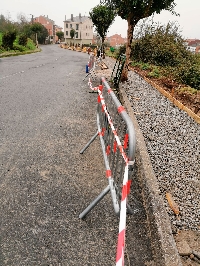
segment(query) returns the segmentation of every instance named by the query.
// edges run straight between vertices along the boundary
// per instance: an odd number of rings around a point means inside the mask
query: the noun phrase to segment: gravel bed
[[[134,111],[141,130],[143,134],[147,148],[159,186],[161,194],[164,200],[166,209],[169,215],[171,222],[173,231],[182,230],[182,229],[200,231],[200,142],[200,125],[184,112],[174,105],[165,97],[137,74],[129,70],[129,80],[121,86],[125,90]],[[180,212],[178,216],[171,210],[166,199],[166,192],[170,192],[174,200],[178,205]],[[112,59],[106,57],[105,62],[110,68],[115,64]],[[105,77],[108,78],[108,76],[105,72]]]

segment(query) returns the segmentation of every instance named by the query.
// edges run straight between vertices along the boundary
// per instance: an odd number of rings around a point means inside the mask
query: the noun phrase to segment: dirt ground
[[[174,236],[179,253],[181,255],[183,266],[196,266],[200,265],[200,232],[194,231],[185,231],[183,230],[179,232]]]
[[[187,87],[186,86],[186,85],[181,84],[174,82],[174,81],[167,78],[162,78],[158,79],[154,78],[149,79],[158,86],[165,90],[166,91],[177,100],[180,102],[195,113],[197,115],[200,117],[200,91],[196,92],[198,93],[193,93],[189,90],[182,89]],[[144,77],[147,78],[147,76],[148,72],[146,71],[141,70],[138,68],[132,68],[135,72]]]

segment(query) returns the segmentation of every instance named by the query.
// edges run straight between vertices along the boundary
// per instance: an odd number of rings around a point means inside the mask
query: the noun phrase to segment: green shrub
[[[18,44],[13,44],[13,50],[22,52],[26,51],[26,47],[23,46]]]
[[[151,65],[147,63],[145,63],[141,65],[142,70],[147,70],[151,69]]]
[[[32,40],[28,38],[26,48],[30,49],[31,50],[35,50],[36,48],[36,47]]]
[[[126,44],[120,46],[118,46],[120,47],[116,49],[116,53],[117,57],[122,54],[125,54],[126,52]]]
[[[167,77],[194,88],[200,91],[200,55],[195,55],[188,51],[185,45],[184,41],[179,32],[177,24],[169,23],[168,22],[167,26],[144,25],[140,28],[139,33],[132,45],[131,58],[133,61],[132,65],[137,66],[144,70],[151,70],[148,74],[149,77],[158,78],[163,77]],[[158,68],[154,67],[158,65]]]
[[[27,40],[28,42],[27,36],[25,34],[21,34],[20,36],[19,34],[18,43],[19,45],[26,46],[27,44]]]
[[[159,69],[156,67],[154,67],[151,72],[149,72],[147,76],[153,78],[159,78],[161,75]]]
[[[12,30],[14,31],[5,32],[2,37],[2,46],[6,49],[8,50],[13,48],[13,42],[15,41],[16,37],[16,31]]]
[[[200,90],[200,65],[196,64],[190,64],[188,61],[188,63],[181,65],[176,69],[174,69],[174,74],[176,78],[176,80],[180,81],[180,82],[188,85],[192,87],[193,88],[197,88],[195,89]]]
[[[140,38],[135,40],[132,45],[132,55],[133,59],[144,62],[162,66],[176,66],[182,62],[182,58],[189,58],[191,53],[186,49],[183,39],[179,33],[176,24],[169,23],[165,26],[159,26],[155,27],[154,25],[148,25],[143,28],[143,34]]]
[[[2,45],[2,33],[0,31],[0,45]]]

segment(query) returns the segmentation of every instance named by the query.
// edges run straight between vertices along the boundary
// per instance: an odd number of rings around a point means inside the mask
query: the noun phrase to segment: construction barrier
[[[84,81],[86,77],[88,77],[90,74],[93,79],[97,78],[95,71],[96,65],[95,61],[95,57],[94,54],[90,54],[89,57],[89,61],[87,65],[88,67],[88,72],[86,71],[87,74],[86,75],[83,80]],[[87,70],[87,67],[86,68]]]
[[[87,65],[86,66],[86,73],[87,73],[83,80],[84,81],[86,77],[88,77],[90,74],[93,80],[97,78],[97,76],[95,72],[96,68],[99,67],[102,69],[108,69],[108,67],[103,60],[101,56],[97,57],[92,53],[89,55],[89,61]]]
[[[113,84],[114,88],[119,88],[119,84],[121,77],[122,73],[125,63],[126,58],[125,54],[120,54],[117,58],[114,66],[112,72],[110,80]]]
[[[88,83],[91,89],[98,91],[97,120],[97,126],[98,130],[96,133],[80,152],[82,154],[99,135],[105,164],[106,172],[106,176],[108,179],[108,185],[99,195],[79,216],[81,219],[85,217],[110,190],[115,213],[120,216],[119,232],[118,239],[116,262],[117,266],[124,265],[125,230],[126,226],[126,212],[134,213],[134,210],[128,205],[128,196],[130,189],[131,180],[132,176],[135,157],[135,151],[136,143],[134,127],[132,121],[104,78],[101,78],[101,84],[99,87],[93,88],[91,82]]]

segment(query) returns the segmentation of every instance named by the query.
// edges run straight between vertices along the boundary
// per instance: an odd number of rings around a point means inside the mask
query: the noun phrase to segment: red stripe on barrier
[[[99,94],[97,99],[98,101],[99,104],[101,101],[100,95]]]
[[[116,258],[116,262],[117,262],[123,257],[122,254],[122,253],[124,249],[125,232],[125,229],[121,231],[118,236],[117,252]]]
[[[99,85],[99,90],[102,91],[103,89],[103,85]]]
[[[121,201],[122,201],[127,197],[130,192],[130,190],[131,180],[127,180],[129,181],[126,183],[127,184],[123,186],[122,191],[122,196]]]
[[[120,113],[124,111],[125,110],[123,106],[119,106],[118,109],[119,114]]]
[[[107,178],[111,177],[111,170],[106,170],[106,176]]]
[[[104,136],[106,129],[107,128],[102,128],[102,131],[98,133],[100,137],[101,136]]]
[[[110,155],[110,151],[111,149],[110,145],[108,145],[106,150],[106,154],[109,155]]]
[[[124,141],[124,149],[127,149],[129,136],[128,134],[129,133],[125,134]]]

